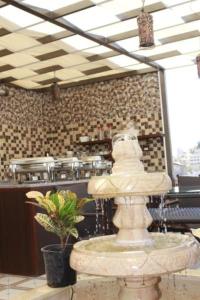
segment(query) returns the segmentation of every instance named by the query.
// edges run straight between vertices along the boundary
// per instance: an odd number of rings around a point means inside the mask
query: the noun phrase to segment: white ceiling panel
[[[174,68],[182,66],[185,66],[193,64],[192,58],[190,58],[190,57],[186,55],[181,55],[183,56],[178,56],[164,59],[158,60],[157,63],[158,63],[162,66],[167,69]]]
[[[38,41],[25,35],[24,35],[17,33],[10,33],[12,34],[5,35],[1,37],[0,38],[0,46],[15,52],[40,45],[41,45]]]
[[[18,80],[11,82],[14,84],[18,86],[23,88],[28,89],[40,88],[40,84],[37,83],[33,81],[26,79],[28,80]]]
[[[1,8],[2,2],[0,0],[0,62],[1,72],[0,77],[9,82],[22,87],[32,89],[43,88],[50,85],[55,75],[59,84],[74,82],[107,76],[129,71],[142,72],[148,72],[154,69],[140,62],[144,59],[155,64],[154,70],[161,68],[174,68],[194,64],[196,55],[200,52],[200,0],[145,0],[144,9],[152,14],[154,25],[155,47],[144,49],[139,48],[137,17],[141,9],[142,0],[69,0],[45,1],[37,0],[17,0]],[[29,12],[25,12],[28,6]],[[141,59],[135,59],[141,55]]]
[[[16,53],[2,57],[0,57],[0,64],[9,64],[15,67],[23,66],[29,64],[34,63],[38,61],[37,59],[29,55],[21,53]]]
[[[5,72],[1,72],[0,75],[1,78],[9,77],[9,76],[13,77],[17,79],[20,79],[30,77],[37,75],[38,74],[28,69],[22,68],[16,68]]]
[[[52,1],[46,0],[24,0],[23,2],[26,4],[40,8],[45,9],[51,11],[53,11],[59,9],[63,7],[66,7],[75,4],[79,2],[81,2],[81,0],[50,0]]]
[[[132,58],[128,57],[124,55],[119,55],[117,56],[113,56],[115,57],[108,58],[108,61],[112,62],[114,64],[119,67],[125,67],[131,65],[140,63],[138,61]]]
[[[0,16],[13,23],[23,28],[40,22],[44,20],[42,19],[24,11],[15,7],[11,5],[7,5],[7,6],[0,8]]]
[[[64,69],[56,71],[55,76],[56,74],[56,77],[62,80],[62,81],[71,79],[76,78],[84,75],[79,71],[75,69],[73,69],[67,68],[69,69]]]
[[[74,50],[81,50],[86,49],[92,47],[98,46],[98,44],[97,43],[93,41],[83,37],[79,35],[75,35],[68,37],[61,40],[64,43],[69,46],[73,47]]]
[[[120,20],[116,16],[105,9],[96,6],[71,14],[63,17],[65,20],[78,27],[85,31],[89,30],[103,26],[113,23],[117,22]]]

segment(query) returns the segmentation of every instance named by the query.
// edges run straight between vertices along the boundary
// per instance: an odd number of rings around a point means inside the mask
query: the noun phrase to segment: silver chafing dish
[[[29,181],[52,181],[53,179],[53,169],[55,165],[55,161],[53,157],[49,156],[47,157],[38,157],[19,159],[13,159],[10,161],[9,170],[11,171],[12,175],[14,181],[24,182]]]
[[[87,156],[82,160],[81,177],[90,178],[88,177],[95,176],[100,176],[104,174],[109,174],[111,170],[112,166],[112,162],[105,160],[102,159],[102,156]]]
[[[9,166],[9,170],[12,175],[12,179],[16,182],[29,182],[50,181],[71,180],[75,180],[89,178],[92,176],[96,176],[104,174],[109,174],[111,170],[112,164],[110,161],[102,160],[102,156],[87,156],[81,157],[81,161],[76,157],[62,157],[54,158],[49,156],[47,157],[39,157],[19,159],[11,159]]]
[[[59,158],[56,158],[55,163],[54,172],[53,170],[54,180],[72,180],[79,179],[80,175],[80,171],[82,164],[82,162],[76,157],[70,157],[68,158],[63,157]]]

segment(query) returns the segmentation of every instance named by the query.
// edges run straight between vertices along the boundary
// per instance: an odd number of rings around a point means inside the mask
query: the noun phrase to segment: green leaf
[[[35,202],[27,201],[25,202],[27,203],[41,208],[42,206],[39,204]]]
[[[62,194],[58,194],[59,206],[59,211],[63,208],[65,204],[65,200],[63,195]]]
[[[59,236],[61,240],[65,240],[67,236],[72,235],[77,238],[78,236],[78,232],[76,228],[76,224],[82,221],[84,218],[81,214],[81,208],[87,203],[94,200],[91,198],[87,198],[79,199],[75,193],[68,190],[63,190],[53,193],[48,191],[44,197],[40,192],[32,192],[26,196],[32,198],[36,199],[37,203],[31,202],[28,203],[44,208],[48,214],[42,214],[40,213],[36,214],[35,218],[41,226],[43,226],[46,230],[55,234]]]
[[[34,199],[39,198],[37,197],[42,198],[45,196],[40,192],[36,191],[31,191],[27,193],[26,194],[27,198],[32,199],[30,198]]]
[[[59,210],[59,202],[58,193],[57,192],[55,193],[50,194],[49,199],[49,200],[53,202],[57,209]]]
[[[74,215],[76,211],[76,204],[74,200],[67,200],[64,206],[60,211],[60,216],[61,218],[65,218],[66,215]]]
[[[43,202],[47,207],[48,205],[48,209],[49,213],[55,213],[57,211],[57,207],[56,206],[51,200],[44,198]]]
[[[73,236],[76,238],[78,238],[79,234],[78,236],[78,232],[76,228],[71,228],[71,230],[70,228],[68,232]]]
[[[54,232],[55,234],[56,229],[54,224],[50,217],[45,214],[37,213],[35,217],[35,218],[39,224],[45,228],[45,230],[52,232]]]
[[[85,217],[83,216],[76,216],[75,219],[75,223],[78,223],[84,220]]]
[[[83,199],[79,199],[77,205],[77,206],[80,210],[85,204],[90,202],[94,200],[93,198],[81,198]]]

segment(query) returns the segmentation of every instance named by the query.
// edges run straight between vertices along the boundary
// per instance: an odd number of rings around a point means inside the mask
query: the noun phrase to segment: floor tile
[[[26,292],[21,290],[15,289],[5,289],[1,291],[0,292],[0,300],[6,300],[10,299],[15,296],[20,296],[18,295],[22,294]]]
[[[44,274],[38,277],[39,278],[47,280],[46,279],[46,274]]]
[[[25,277],[15,276],[9,275],[7,275],[0,278],[0,285],[9,285],[14,284],[18,282],[22,282],[21,281],[26,279]]]
[[[36,288],[46,285],[46,281],[42,279],[29,279],[31,280],[27,280],[27,281],[20,284],[17,284],[16,287],[25,288]]]

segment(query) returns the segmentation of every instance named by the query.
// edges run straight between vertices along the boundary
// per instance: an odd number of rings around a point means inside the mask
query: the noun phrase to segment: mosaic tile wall
[[[98,139],[100,126],[105,131],[111,123],[113,135],[125,126],[129,120],[133,120],[138,129],[140,135],[145,135],[163,132],[162,123],[160,101],[159,86],[157,73],[148,74],[132,76],[118,79],[69,88],[66,90],[62,90],[60,100],[52,102],[51,97],[45,102],[44,117],[46,123],[48,118],[53,126],[48,127],[46,151],[52,155],[66,155],[67,150],[72,150],[76,153],[80,153],[81,151],[85,151],[89,154],[97,154],[101,151],[105,150],[104,146],[96,146],[89,147],[77,145],[79,141],[80,136],[87,135],[92,139]],[[148,171],[161,171],[165,169],[164,148],[162,139],[157,138],[140,142],[144,152],[143,160]]]
[[[53,101],[51,95],[47,92],[43,93],[39,92],[27,91],[21,89],[9,88],[9,96],[6,97],[0,96],[0,157],[1,161],[0,168],[0,178],[3,179],[8,164],[11,158],[17,158],[35,156],[42,156],[47,153],[51,155],[60,156],[66,156],[67,150],[72,150],[76,153],[83,151],[88,153],[96,154],[100,151],[106,151],[104,146],[90,148],[77,145],[80,136],[87,135],[94,139],[98,139],[100,126],[105,130],[111,124],[113,134],[126,125],[129,120],[133,120],[139,130],[139,135],[147,135],[153,133],[162,132],[162,126],[160,100],[158,78],[157,73],[148,73],[150,74],[139,75],[79,86],[61,90],[61,99],[58,101]],[[145,154],[143,158],[147,170],[152,171],[161,170],[165,169],[164,148],[162,139],[157,138],[140,142]]]
[[[4,97],[0,96],[0,149],[0,179],[5,179],[7,176],[7,169],[10,159],[14,158],[18,158],[44,155],[45,136],[43,129],[43,106],[45,94],[38,93],[21,89],[16,89],[9,86],[9,96]]]

